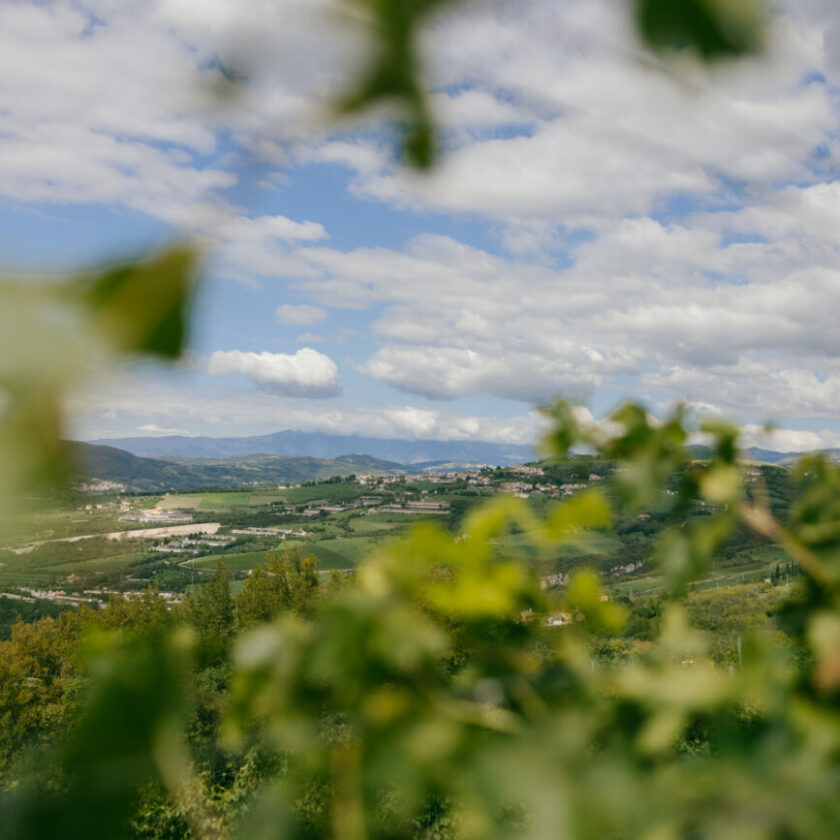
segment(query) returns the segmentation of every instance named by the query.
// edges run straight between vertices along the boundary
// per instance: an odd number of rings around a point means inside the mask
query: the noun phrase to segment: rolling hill
[[[365,455],[346,455],[334,459],[272,455],[253,455],[222,459],[190,458],[157,459],[141,457],[115,447],[68,441],[71,458],[76,466],[78,483],[109,482],[124,485],[126,490],[137,492],[179,491],[210,487],[230,487],[281,482],[302,482],[358,473],[391,474],[407,472],[404,465]]]

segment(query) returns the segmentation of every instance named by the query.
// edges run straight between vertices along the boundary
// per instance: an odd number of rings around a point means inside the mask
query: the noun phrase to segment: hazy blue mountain
[[[824,449],[817,452],[805,453],[777,453],[779,456],[778,461],[773,462],[788,466],[795,463],[806,454],[820,454],[825,455],[827,459],[836,463],[840,462],[840,449],[834,448]]]
[[[749,447],[741,451],[741,457],[746,460],[771,464],[788,465],[794,464],[806,454],[816,454],[816,452],[807,453],[793,452],[782,452],[756,447]],[[709,458],[709,448],[701,445],[693,445],[689,447],[695,457],[699,459]],[[825,455],[831,460],[840,462],[840,449],[827,449],[820,452]]]
[[[139,456],[163,458],[176,457],[228,458],[260,453],[333,459],[352,453],[360,453],[389,461],[410,464],[425,462],[438,462],[481,463],[500,465],[520,463],[531,460],[536,456],[531,446],[499,444],[479,441],[394,440],[369,437],[336,435],[287,430],[262,436],[217,438],[176,436],[127,438],[90,441],[94,444],[116,447]]]
[[[784,453],[765,449],[758,447],[750,447],[742,451],[742,454],[745,459],[773,464],[793,461],[801,457],[799,453]]]
[[[78,482],[106,481],[124,485],[127,489],[138,492],[155,492],[169,490],[183,490],[211,487],[229,487],[280,482],[301,482],[357,473],[391,474],[405,472],[405,465],[364,455],[355,455],[332,459],[261,454],[224,459],[182,458],[164,460],[141,457],[115,447],[74,442],[69,442],[71,458],[76,466]]]

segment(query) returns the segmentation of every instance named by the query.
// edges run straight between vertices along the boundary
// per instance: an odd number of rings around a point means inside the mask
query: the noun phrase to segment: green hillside
[[[315,481],[362,472],[379,475],[402,473],[410,470],[403,465],[364,455],[348,455],[333,459],[260,454],[224,459],[183,458],[167,460],[140,457],[113,447],[68,441],[71,460],[76,467],[78,483],[95,489],[104,483],[122,484],[125,491],[137,492],[180,491],[199,488],[224,488],[276,483]]]

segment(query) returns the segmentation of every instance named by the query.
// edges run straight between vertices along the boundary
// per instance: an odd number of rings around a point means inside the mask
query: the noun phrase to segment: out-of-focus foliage
[[[737,56],[757,50],[761,44],[763,3],[759,0],[636,0],[636,11],[638,27],[643,38],[652,48],[670,50],[690,49],[706,60]]]
[[[759,493],[745,494],[736,457],[736,430],[711,426],[712,459],[702,465],[691,460],[681,413],[658,424],[638,406],[626,406],[605,426],[582,427],[569,405],[557,404],[549,444],[557,457],[582,444],[618,463],[609,486],[559,504],[538,520],[525,503],[507,498],[468,514],[461,534],[424,525],[407,541],[384,547],[362,565],[355,579],[321,589],[309,561],[274,558],[232,599],[224,571],[171,614],[155,596],[17,626],[0,648],[0,836],[11,838],[320,838],[642,838],[646,840],[835,840],[840,830],[840,475],[833,465],[815,459],[801,468],[802,491],[790,522],[778,523]],[[182,350],[194,267],[192,252],[175,248],[147,261],[64,283],[0,286],[0,465],[0,513],[14,511],[23,489],[67,475],[61,444],[65,395],[112,356],[137,353],[172,359]],[[676,597],[739,525],[783,546],[802,573],[803,590],[779,613],[786,643],[748,624],[733,664],[695,624],[713,624],[703,601],[618,604],[604,596],[595,573],[580,570],[561,594],[544,590],[532,568],[500,555],[497,541],[512,527],[550,548],[657,499],[668,483],[673,519],[686,524],[665,531],[657,553]],[[382,103],[396,104],[404,121],[404,157],[421,168],[432,163],[436,146],[417,45],[421,27],[458,0],[353,0],[371,30],[371,59],[365,76],[341,104],[352,113]],[[634,0],[643,42],[658,50],[688,50],[706,59],[740,55],[761,44],[758,0]],[[639,635],[628,639],[624,623],[635,621]],[[684,518],[699,505],[707,515]]]
[[[455,5],[456,0],[346,0],[360,11],[370,29],[371,39],[369,65],[355,90],[348,94],[339,104],[340,110],[346,113],[354,113],[382,103],[395,104],[401,109],[404,129],[402,141],[403,153],[407,161],[420,168],[429,167],[435,158],[435,135],[433,122],[425,92],[417,42],[422,27],[433,13],[447,6]]]
[[[463,0],[345,0],[367,27],[369,34],[369,62],[358,82],[339,103],[340,112],[355,113],[382,104],[395,106],[402,129],[401,147],[404,160],[417,167],[426,168],[434,163],[437,145],[434,122],[425,92],[424,75],[419,45],[423,29],[436,14],[465,5]],[[764,0],[624,0],[632,6],[639,36],[645,46],[663,53],[688,53],[705,61],[733,58],[757,51],[762,45],[765,7]]]
[[[177,246],[133,263],[109,268],[101,272],[64,280],[7,280],[0,283],[0,495],[0,533],[12,523],[29,491],[59,484],[68,478],[72,467],[63,444],[65,426],[64,409],[66,398],[116,359],[130,354],[176,359],[185,347],[187,319],[196,271],[196,254],[187,247]]]
[[[429,524],[417,527],[409,539],[381,547],[344,586],[319,588],[309,560],[271,557],[246,592],[231,600],[223,572],[179,612],[155,616],[152,594],[125,622],[114,604],[94,624],[121,627],[119,638],[99,631],[80,648],[53,636],[47,647],[68,645],[64,655],[29,654],[3,682],[14,717],[53,705],[70,734],[34,765],[19,764],[6,797],[6,837],[51,838],[54,825],[78,826],[83,803],[87,836],[294,838],[625,838],[715,840],[835,840],[840,826],[840,517],[838,468],[818,458],[801,466],[799,498],[787,523],[776,522],[760,491],[745,492],[737,459],[737,431],[727,426],[707,426],[710,460],[692,461],[681,412],[659,423],[637,406],[625,406],[604,424],[586,426],[562,403],[552,410],[556,426],[547,446],[588,446],[617,463],[610,482],[551,507],[541,519],[519,498],[499,498],[469,513],[459,534]],[[549,547],[611,522],[654,496],[668,499],[676,523],[660,540],[660,557],[673,586],[671,599],[610,600],[593,572],[579,571],[563,591],[544,590],[531,566],[502,556],[496,545],[512,528]],[[734,590],[678,596],[739,523],[787,547],[803,576],[784,596],[770,583],[746,597]],[[85,686],[64,699],[54,690],[32,705],[25,688],[55,685],[42,669],[62,669],[69,656]],[[33,648],[17,630],[12,642]]]

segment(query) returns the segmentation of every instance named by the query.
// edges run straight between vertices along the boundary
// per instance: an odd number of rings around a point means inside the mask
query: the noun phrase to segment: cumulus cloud
[[[239,374],[252,381],[262,390],[268,393],[289,396],[320,398],[334,396],[340,393],[338,369],[330,357],[310,348],[302,348],[292,355],[265,352],[217,351],[210,356],[207,371],[214,376],[225,376]]]
[[[432,398],[451,399],[463,396],[489,393],[498,396],[534,403],[541,403],[560,393],[579,396],[591,396],[594,388],[602,382],[597,365],[581,351],[576,358],[550,358],[522,353],[510,356],[503,353],[481,352],[467,348],[426,346],[401,347],[390,345],[374,353],[363,368],[371,375],[403,390]]]
[[[320,322],[326,318],[327,314],[325,310],[321,308],[309,305],[296,305],[284,304],[277,307],[276,312],[276,317],[279,323],[290,325],[310,326]]]
[[[840,341],[832,319],[840,304],[840,238],[820,214],[794,214],[787,228],[759,228],[758,220],[774,212],[772,202],[726,213],[727,222],[705,211],[679,225],[646,218],[624,219],[571,249],[570,265],[560,268],[521,258],[505,258],[440,236],[418,236],[401,251],[365,247],[350,251],[305,247],[296,252],[308,269],[296,283],[299,292],[320,303],[357,308],[376,307],[379,314],[371,328],[380,345],[360,368],[370,375],[408,392],[438,399],[480,394],[537,402],[557,393],[584,397],[606,387],[719,403],[743,413],[761,416],[826,416],[840,409],[834,384]],[[796,188],[796,202],[827,201],[809,196],[812,189]],[[747,242],[735,230],[750,231]]]

